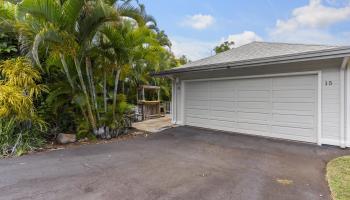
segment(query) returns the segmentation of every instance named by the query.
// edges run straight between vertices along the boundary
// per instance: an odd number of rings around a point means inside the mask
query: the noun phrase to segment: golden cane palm
[[[40,72],[34,69],[26,58],[21,57],[5,61],[0,64],[0,70],[1,74],[4,78],[0,82],[0,118],[10,117],[14,117],[18,120],[30,120],[36,117],[35,116],[33,101],[37,97],[44,91],[47,91],[47,87],[38,83],[41,79]]]
[[[78,89],[82,91],[85,97],[85,108],[88,114],[88,120],[95,133],[97,129],[99,115],[95,88],[94,77],[88,51],[93,45],[93,41],[101,26],[108,23],[118,23],[122,20],[121,16],[127,16],[136,18],[139,22],[143,19],[138,14],[138,10],[134,8],[126,3],[117,4],[116,8],[113,1],[93,0],[86,1],[80,0],[68,0],[62,2],[51,0],[25,0],[18,5],[18,10],[21,16],[26,16],[18,21],[17,26],[25,32],[27,41],[23,43],[28,45],[29,52],[37,64],[41,67],[40,56],[40,47],[45,43],[45,51],[49,50],[49,54],[55,54],[60,57],[61,63],[67,79],[73,90]],[[67,64],[67,59],[72,59],[74,64],[73,68]],[[81,70],[84,63],[86,66],[86,71]],[[76,75],[77,79],[73,79],[72,72]]]

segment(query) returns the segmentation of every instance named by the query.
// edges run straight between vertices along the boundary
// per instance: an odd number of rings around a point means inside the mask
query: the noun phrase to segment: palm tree
[[[132,7],[128,2],[120,3],[116,1],[90,0],[68,0],[64,1],[46,0],[25,0],[18,4],[18,18],[15,25],[19,32],[23,50],[30,56],[41,69],[41,58],[46,54],[59,56],[64,73],[66,74],[67,80],[73,91],[78,90],[82,92],[84,99],[80,106],[83,114],[87,117],[94,132],[96,133],[98,126],[98,108],[96,98],[96,94],[91,61],[89,54],[89,50],[94,46],[94,40],[99,32],[100,28],[108,24],[116,24],[120,23],[127,17],[128,19],[133,18],[138,22],[142,21],[142,17],[139,13],[139,9]],[[73,61],[74,70],[67,62],[71,60]],[[82,66],[85,62],[86,70],[83,73]]]
[[[8,3],[7,9],[0,5],[0,13],[0,24],[8,30],[17,33],[21,46],[21,52],[31,58],[41,71],[49,74],[50,70],[49,66],[58,66],[60,75],[50,85],[52,89],[46,101],[55,107],[65,104],[74,104],[81,113],[93,133],[98,134],[101,128],[105,130],[107,126],[116,128],[117,119],[120,112],[120,101],[125,99],[118,95],[119,82],[126,83],[136,90],[139,85],[151,83],[158,84],[164,83],[149,76],[149,71],[156,71],[168,66],[173,55],[163,47],[172,45],[164,32],[158,30],[154,18],[146,13],[144,6],[137,3],[138,7],[133,7],[130,0],[117,1],[110,0],[24,0],[16,5]]]
[[[151,62],[151,60],[155,64],[158,59],[158,53],[164,50],[159,44],[156,38],[156,34],[149,29],[145,26],[140,27],[136,27],[131,23],[124,23],[116,26],[117,27],[108,26],[104,27],[101,32],[104,36],[100,42],[104,48],[106,52],[105,54],[110,62],[115,65],[115,83],[113,95],[113,101],[112,112],[115,113],[117,97],[118,85],[119,80],[121,71],[128,68],[132,70],[132,74],[139,74],[143,72],[138,67],[140,63]],[[110,57],[107,52],[110,52]]]

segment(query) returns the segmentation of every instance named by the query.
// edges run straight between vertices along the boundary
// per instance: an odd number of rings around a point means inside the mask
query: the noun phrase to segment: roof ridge
[[[254,41],[250,43],[247,44],[256,43],[262,43],[275,44],[279,44],[296,45],[313,46],[317,46],[334,47],[346,47],[343,45],[337,45],[333,44],[335,45],[329,44],[321,44],[305,43],[297,43],[285,42],[281,42],[265,41]]]

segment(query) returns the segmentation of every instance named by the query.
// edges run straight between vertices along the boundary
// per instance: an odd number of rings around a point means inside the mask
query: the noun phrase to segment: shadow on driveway
[[[138,136],[134,139],[105,144],[83,146],[79,148],[43,153],[39,153],[18,158],[0,160],[0,199],[121,199],[139,200],[150,199],[214,199],[257,200],[265,199],[272,200],[296,200],[329,199],[329,191],[325,178],[325,168],[326,162],[335,157],[346,154],[350,154],[350,150],[342,150],[336,147],[322,146],[283,141],[188,127],[177,127],[160,132],[147,137]]]

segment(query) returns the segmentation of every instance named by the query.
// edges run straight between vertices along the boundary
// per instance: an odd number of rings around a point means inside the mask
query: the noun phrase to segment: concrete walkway
[[[146,120],[144,121],[133,123],[133,127],[139,130],[147,132],[154,133],[164,130],[164,129],[172,127],[171,119],[169,115],[166,115],[166,116],[158,118]]]
[[[110,200],[154,200],[158,199],[165,200],[171,199],[200,200],[313,200],[330,199],[329,190],[325,180],[325,164],[331,159],[344,154],[350,154],[349,150],[342,150],[336,147],[320,146],[275,140],[216,131],[212,131],[186,127],[177,127],[153,134],[147,137],[139,136],[129,140],[118,141],[114,143],[90,145],[58,151],[39,153],[18,158],[0,160],[0,200],[25,199],[36,199],[49,200],[53,199]]]

